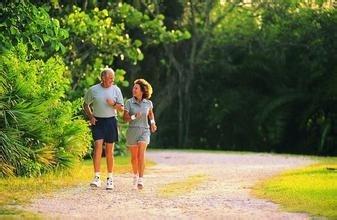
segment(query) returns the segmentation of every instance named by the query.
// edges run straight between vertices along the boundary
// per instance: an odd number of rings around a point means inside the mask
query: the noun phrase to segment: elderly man
[[[106,150],[105,152],[107,163],[108,175],[106,189],[110,190],[114,188],[113,179],[113,166],[114,160],[113,156],[114,142],[118,141],[117,119],[116,121],[117,111],[124,111],[122,92],[114,83],[115,72],[110,68],[106,68],[101,73],[101,82],[89,88],[84,97],[84,110],[90,121],[94,141],[95,141],[93,162],[95,175],[93,180],[90,185],[93,187],[101,187],[100,172],[100,162],[102,153],[102,149],[104,142]]]

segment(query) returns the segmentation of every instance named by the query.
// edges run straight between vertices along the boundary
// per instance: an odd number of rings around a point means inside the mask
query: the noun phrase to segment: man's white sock
[[[100,179],[100,172],[95,172],[95,177],[99,177]]]

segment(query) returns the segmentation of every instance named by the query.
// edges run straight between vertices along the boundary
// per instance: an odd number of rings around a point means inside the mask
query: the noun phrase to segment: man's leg
[[[101,159],[102,151],[103,140],[101,139],[95,141],[94,152],[93,161],[95,176],[93,182],[89,185],[96,187],[100,187],[101,184],[100,179],[100,163]]]
[[[106,189],[108,190],[112,190],[114,187],[113,180],[113,176],[114,158],[113,152],[114,148],[114,143],[106,143],[106,155],[107,165],[108,175]]]
[[[114,157],[113,153],[114,149],[114,143],[106,143],[106,153],[107,167],[108,173],[112,173],[113,172],[114,162]]]
[[[100,164],[102,153],[103,140],[101,139],[102,140],[97,140],[95,141],[94,154],[93,163],[94,161],[94,169],[95,173],[99,173],[100,171]]]

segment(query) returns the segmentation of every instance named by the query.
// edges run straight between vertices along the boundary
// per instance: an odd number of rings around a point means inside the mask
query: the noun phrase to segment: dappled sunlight
[[[159,188],[158,192],[159,196],[166,197],[175,197],[183,195],[190,193],[194,193],[192,192],[197,189],[197,187],[206,182],[209,178],[210,177],[204,174],[195,174],[197,175],[189,176],[184,179],[170,183],[166,184],[160,188]]]

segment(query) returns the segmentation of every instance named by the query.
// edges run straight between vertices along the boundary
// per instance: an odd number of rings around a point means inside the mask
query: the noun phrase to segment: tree
[[[127,3],[118,2],[110,3],[87,3],[82,5],[75,2],[64,2],[60,1],[51,5],[52,6],[51,13],[57,18],[61,20],[61,26],[69,32],[69,37],[63,42],[66,46],[65,61],[72,74],[72,89],[69,94],[71,99],[83,96],[83,91],[98,80],[98,74],[105,65],[127,67],[131,65],[135,65],[144,58],[142,51],[142,47],[163,43],[171,43],[180,41],[189,37],[188,32],[184,32],[177,30],[168,31],[163,23],[164,16],[160,14],[153,17],[139,11]],[[128,86],[128,82],[125,79],[125,70],[121,69],[116,70],[116,83],[124,87]]]
[[[183,1],[182,17],[175,15],[175,17],[182,19],[175,22],[179,28],[186,29],[191,33],[191,37],[188,41],[175,44],[166,44],[162,46],[165,52],[164,56],[168,61],[164,61],[170,76],[168,82],[161,89],[160,94],[156,95],[156,100],[162,100],[165,96],[166,102],[160,102],[157,108],[157,114],[160,118],[164,112],[174,101],[176,97],[178,101],[177,106],[178,112],[176,117],[178,118],[177,124],[178,146],[186,146],[190,144],[191,109],[192,105],[191,100],[191,87],[198,69],[205,59],[205,51],[210,47],[214,33],[218,25],[235,9],[243,5],[241,1],[236,1],[224,3],[220,1]],[[157,7],[156,13],[160,13],[160,7]],[[221,11],[221,13],[217,13],[217,10]]]
[[[234,38],[228,37],[225,28],[220,33],[207,53],[208,59],[203,71],[213,76],[211,80],[206,74],[198,74],[198,82],[202,82],[200,92],[203,96],[212,97],[210,107],[203,105],[201,106],[211,112],[209,117],[198,117],[197,122],[206,124],[204,129],[196,130],[207,144],[223,147],[225,143],[227,149],[248,149],[261,151],[294,152],[300,152],[330,154],[336,153],[335,124],[335,95],[336,73],[333,66],[336,47],[331,38],[336,31],[335,26],[335,10],[315,9],[288,4],[268,4],[261,5],[253,17],[245,19],[257,19],[255,31],[251,32],[252,28],[246,29],[241,25],[239,30],[231,29]],[[202,95],[195,98],[201,99]]]
[[[335,9],[325,4],[310,4],[306,1],[288,0],[290,1],[255,1],[250,4],[237,5],[227,13],[223,10],[233,4],[214,4],[211,11],[206,10],[210,5],[195,1],[190,4],[186,1],[180,1],[184,8],[182,16],[176,16],[176,20],[168,22],[174,27],[185,28],[191,33],[191,39],[174,45],[164,45],[159,48],[150,49],[145,52],[147,58],[141,63],[141,68],[155,83],[155,89],[160,90],[154,97],[160,130],[156,140],[158,145],[183,147],[194,146],[204,146],[208,148],[223,149],[334,154],[336,150],[335,136],[336,130],[335,124],[334,97],[335,71],[333,65],[336,59],[335,52],[336,47],[332,39],[335,32]],[[188,121],[186,102],[191,104],[192,113]],[[190,7],[195,7],[195,22],[194,27]],[[165,1],[156,10],[165,11]],[[151,71],[162,72],[160,76],[151,73]],[[185,90],[188,86],[187,81],[190,81],[190,90]],[[194,71],[190,73],[192,63]],[[140,1],[145,9],[146,4]],[[193,32],[192,26],[198,31]],[[219,18],[218,23],[213,23]]]

